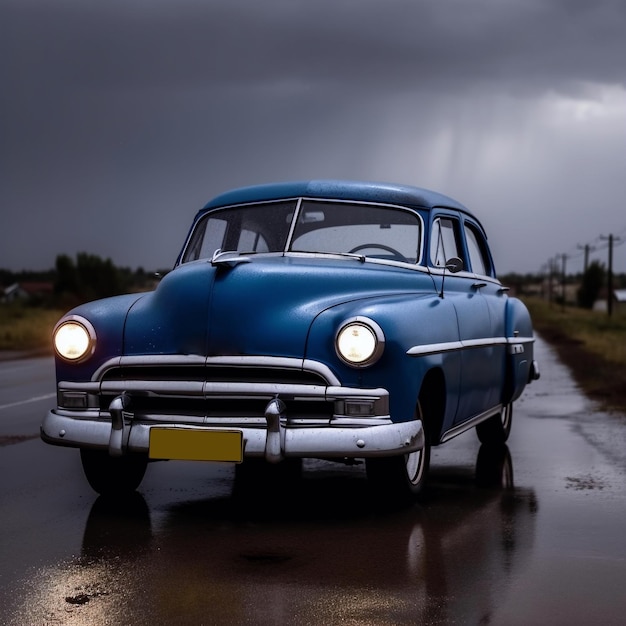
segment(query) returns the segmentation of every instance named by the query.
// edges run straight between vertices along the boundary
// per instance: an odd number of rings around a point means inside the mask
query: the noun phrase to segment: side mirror
[[[452,257],[446,261],[445,268],[451,273],[457,273],[463,270],[463,262],[460,258],[456,257]]]
[[[443,276],[442,274],[441,290],[438,296],[443,299],[444,295],[445,269],[446,270],[453,274],[457,273],[463,270],[463,262],[460,258],[456,257],[452,257],[447,260],[444,269]]]

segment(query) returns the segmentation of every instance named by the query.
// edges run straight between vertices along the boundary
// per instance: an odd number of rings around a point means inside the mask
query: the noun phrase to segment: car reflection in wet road
[[[37,593],[50,594],[38,597],[35,604],[66,623],[70,616],[83,623],[184,623],[244,624],[249,623],[446,623],[469,620],[472,624],[488,618],[519,563],[528,556],[533,540],[536,499],[532,491],[513,488],[509,451],[502,449],[493,455],[481,448],[478,468],[492,485],[474,485],[473,468],[454,468],[436,477],[435,493],[429,506],[393,511],[377,509],[369,503],[366,480],[356,472],[339,472],[335,465],[320,463],[310,479],[303,480],[299,493],[277,497],[269,493],[250,498],[222,497],[176,503],[153,523],[149,505],[140,493],[126,502],[113,504],[102,498],[95,500],[86,523],[80,557],[40,575]]]
[[[431,484],[426,502],[395,511],[373,504],[362,466],[347,467],[321,461],[308,461],[301,481],[278,491],[272,483],[241,490],[231,466],[176,463],[153,464],[139,493],[123,503],[112,504],[84,489],[77,459],[65,468],[67,454],[54,456],[60,476],[50,478],[39,499],[2,489],[2,502],[32,513],[21,538],[17,523],[0,521],[1,536],[13,541],[1,570],[0,615],[4,624],[533,624],[621,623],[626,607],[620,588],[626,572],[626,550],[622,538],[624,506],[623,477],[626,466],[620,418],[595,413],[542,342],[537,345],[544,376],[517,405],[510,447],[482,448],[470,432],[433,452]],[[34,441],[3,448],[18,462],[17,448],[29,453],[32,464],[44,445]],[[13,543],[30,537],[31,549]]]

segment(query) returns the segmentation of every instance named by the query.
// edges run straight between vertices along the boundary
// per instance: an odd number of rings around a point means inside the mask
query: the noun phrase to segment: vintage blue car
[[[40,435],[47,443],[80,448],[83,469],[91,486],[101,494],[120,494],[137,489],[151,460],[171,459],[233,462],[240,471],[296,466],[305,457],[351,463],[363,459],[374,491],[407,499],[423,491],[432,448],[474,427],[482,443],[503,444],[510,432],[513,403],[539,372],[533,357],[533,329],[528,311],[497,279],[485,232],[477,219],[461,204],[443,195],[410,186],[336,181],[312,181],[263,185],[233,190],[213,199],[196,216],[176,264],[153,292],[113,297],[76,307],[54,327],[58,406],[44,418]]]

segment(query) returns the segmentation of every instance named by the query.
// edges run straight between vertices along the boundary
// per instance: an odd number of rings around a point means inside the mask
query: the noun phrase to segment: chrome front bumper
[[[51,410],[45,417],[41,427],[41,438],[47,443],[64,446],[107,449],[111,455],[118,456],[128,453],[149,453],[150,428],[167,426],[200,430],[215,430],[234,429],[242,431],[245,457],[265,458],[268,462],[277,462],[286,457],[317,458],[356,458],[394,456],[418,450],[424,446],[424,435],[421,420],[395,423],[388,418],[363,418],[333,425],[315,425],[291,424],[285,419],[283,402],[276,397],[266,405],[265,419],[253,420],[249,425],[241,424],[235,426],[227,421],[224,425],[188,423],[182,415],[168,422],[142,420],[126,410],[125,396],[118,396],[112,402],[109,411],[111,419],[100,419],[89,412],[59,409]]]

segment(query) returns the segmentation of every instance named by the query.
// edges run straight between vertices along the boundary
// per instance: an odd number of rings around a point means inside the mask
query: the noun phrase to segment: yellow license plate
[[[152,427],[150,431],[149,446],[149,458],[158,459],[208,461],[235,462],[239,463],[243,461],[243,437],[241,431],[212,431],[180,428]]]

